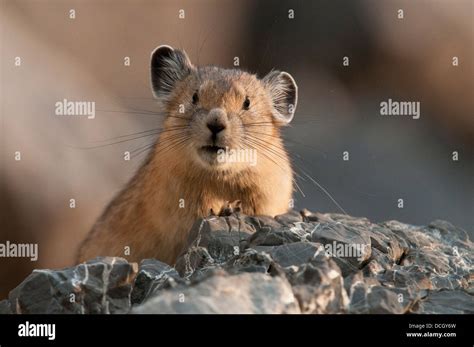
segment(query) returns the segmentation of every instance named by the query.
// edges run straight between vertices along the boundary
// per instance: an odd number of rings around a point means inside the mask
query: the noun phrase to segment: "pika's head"
[[[279,129],[293,119],[297,102],[297,86],[291,75],[285,72],[273,71],[260,80],[256,75],[236,69],[225,69],[214,67],[197,67],[192,64],[185,52],[168,46],[159,46],[151,54],[151,80],[153,93],[160,103],[167,115],[162,134],[163,147],[172,147],[181,154],[193,159],[203,167],[212,170],[225,170],[231,165],[238,170],[257,164],[253,161],[232,160],[232,154],[244,154],[238,158],[251,158],[253,153],[244,153],[254,151],[259,158],[279,161],[278,146],[281,142]]]

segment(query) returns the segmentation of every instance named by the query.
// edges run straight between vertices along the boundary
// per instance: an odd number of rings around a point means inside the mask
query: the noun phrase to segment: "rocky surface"
[[[99,258],[79,265],[75,267],[58,270],[35,270],[17,287],[9,293],[8,299],[0,302],[0,313],[12,312],[21,314],[46,313],[127,313],[131,307],[131,296],[133,281],[138,269],[137,264],[129,263],[125,260],[120,258]]]
[[[0,313],[287,313],[474,313],[474,298],[473,245],[466,232],[445,221],[436,221],[427,226],[415,226],[393,221],[376,224],[366,219],[337,214],[313,214],[306,210],[299,213],[294,211],[274,218],[249,216],[234,214],[224,217],[213,216],[197,221],[190,232],[188,246],[173,267],[153,259],[143,260],[139,266],[120,258],[98,258],[71,268],[60,270],[36,270],[11,292],[8,298],[0,303]]]

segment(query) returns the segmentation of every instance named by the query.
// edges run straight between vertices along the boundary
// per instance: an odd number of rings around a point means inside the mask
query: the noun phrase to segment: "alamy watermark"
[[[406,116],[410,116],[414,119],[419,119],[421,115],[420,102],[414,101],[394,101],[390,98],[386,101],[382,101],[380,104],[380,115],[396,116],[397,115]]]
[[[56,326],[54,323],[46,323],[42,324],[36,323],[31,323],[27,320],[26,322],[18,325],[18,337],[46,337],[50,340],[55,340],[55,336]]]
[[[4,243],[0,243],[0,258],[12,258],[17,257],[30,258],[31,261],[38,261],[38,244],[32,243],[11,243],[9,240]]]
[[[229,147],[225,147],[225,149],[219,149],[217,152],[217,161],[220,163],[249,163],[250,166],[256,166],[257,162],[257,151],[254,149],[230,149]]]
[[[87,117],[87,119],[95,119],[95,101],[70,101],[66,99],[61,100],[63,101],[57,101],[55,104],[55,114],[59,116],[82,116]]]
[[[344,243],[340,243],[333,241],[332,243],[328,243],[320,246],[320,251],[324,252],[326,256],[330,257],[345,258],[357,258],[359,261],[364,259],[364,255],[367,253],[367,249],[371,246],[367,244],[362,244],[352,243],[348,244]]]

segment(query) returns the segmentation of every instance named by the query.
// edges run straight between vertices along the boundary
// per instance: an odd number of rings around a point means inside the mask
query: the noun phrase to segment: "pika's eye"
[[[199,102],[199,97],[196,91],[193,95],[192,99],[192,103],[195,104],[197,104],[198,100]]]
[[[243,104],[243,108],[244,110],[248,110],[250,106],[250,101],[248,97],[246,97],[244,102]]]

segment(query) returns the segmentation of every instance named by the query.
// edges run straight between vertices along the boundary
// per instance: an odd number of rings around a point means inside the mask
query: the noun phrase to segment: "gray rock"
[[[447,221],[439,220],[435,220],[428,225],[428,230],[435,233],[439,232],[441,238],[447,240],[449,244],[455,245],[460,242],[464,245],[469,242],[469,238],[467,232],[460,228],[456,227]]]
[[[11,307],[10,303],[11,302],[7,299],[0,301],[0,314],[13,314],[14,312]]]
[[[242,272],[259,272],[264,273],[271,272],[271,267],[276,265],[270,255],[264,252],[260,252],[254,249],[249,249],[245,250],[242,254],[230,261],[226,264],[225,269],[229,272],[235,273]]]
[[[388,252],[381,252],[378,248],[372,247],[371,252],[371,257],[364,268],[363,267],[364,273],[368,276],[372,276],[382,271],[386,271],[391,269],[396,264],[393,260]]]
[[[465,231],[443,221],[436,221],[426,226],[416,226],[394,221],[373,224],[367,219],[338,214],[313,213],[305,210],[300,213],[294,211],[275,217],[234,214],[224,217],[211,216],[197,221],[190,232],[187,245],[173,267],[153,259],[143,260],[137,273],[137,266],[118,258],[102,258],[71,268],[60,270],[36,270],[21,284],[10,293],[8,300],[0,302],[0,313],[116,313],[129,312],[133,303],[133,313],[356,313],[361,314],[444,313],[473,313],[474,277],[474,248]],[[69,300],[72,293],[76,301]]]
[[[255,232],[261,230],[278,230],[281,228],[281,224],[275,219],[268,216],[241,216],[241,220],[243,220],[245,224],[252,228],[253,228],[253,232]]]
[[[348,298],[344,287],[344,283],[341,271],[334,261],[321,253],[306,263],[299,267],[295,267],[288,270],[287,276],[290,282],[301,309],[302,313],[341,313],[346,312],[348,303]]]
[[[299,225],[291,227],[285,226],[281,226],[278,229],[265,227],[256,231],[248,240],[248,247],[263,246],[277,246],[289,243],[299,242],[307,240],[305,230]]]
[[[391,269],[386,271],[375,277],[385,286],[401,288],[406,288],[410,289],[414,291],[425,290],[429,290],[433,289],[433,285],[431,277],[429,272],[427,272],[422,268],[416,265],[414,266],[405,267],[396,265]]]
[[[301,213],[293,210],[285,214],[275,216],[275,220],[280,224],[286,226],[293,226],[297,223],[300,223],[304,221]]]
[[[284,267],[293,266],[297,266],[305,264],[311,262],[311,260],[315,258],[316,254],[323,252],[321,248],[322,245],[320,244],[309,242],[294,242],[296,243],[291,243],[273,247],[268,252],[273,260],[281,266]]]
[[[406,313],[414,302],[414,298],[410,292],[406,289],[385,287],[371,283],[367,283],[359,280],[351,284],[349,291],[349,308],[348,312],[354,314],[397,314]]]
[[[188,245],[176,262],[176,270],[183,276],[191,276],[196,269],[216,266],[224,263],[239,254],[244,247],[244,243],[255,229],[251,224],[247,224],[237,215],[232,215],[227,217],[211,217],[199,220],[195,223],[190,232],[188,241]]]
[[[390,229],[384,226],[386,224],[378,225],[373,225],[373,224],[369,226],[369,234],[371,241],[372,250],[376,249],[380,252],[386,255],[392,264],[398,263],[407,251],[409,247],[405,239]],[[393,227],[393,222],[387,222],[387,225],[392,225]]]
[[[315,224],[311,234],[311,241],[323,244],[334,256],[336,263],[340,266],[344,276],[358,271],[369,259],[371,255],[371,242],[370,233],[367,227],[368,222],[364,219],[356,223],[353,218],[344,220],[339,214],[334,219],[326,215],[325,220]]]
[[[179,283],[183,283],[183,281],[175,269],[164,263],[154,259],[145,259],[140,264],[139,270],[135,280],[133,290],[131,294],[131,300],[132,304],[136,304],[140,303],[151,295],[155,295],[159,291],[165,289],[174,287]]]
[[[301,313],[290,285],[284,278],[271,276],[259,273],[244,273],[236,275],[228,275],[223,272],[192,286],[168,290],[136,307],[132,311],[132,313],[147,314],[151,313],[166,314],[186,313],[191,314],[210,314],[214,313],[233,314],[249,314],[253,313],[260,314]]]
[[[421,300],[413,310],[412,313],[433,314],[474,314],[474,296],[467,293],[461,290],[444,290],[441,291],[430,293],[425,299]]]
[[[137,271],[137,264],[128,262],[121,258],[97,258],[74,267],[61,270],[34,270],[20,285],[10,292],[8,300],[15,313],[127,313],[131,306],[130,297],[132,289],[132,284]]]

